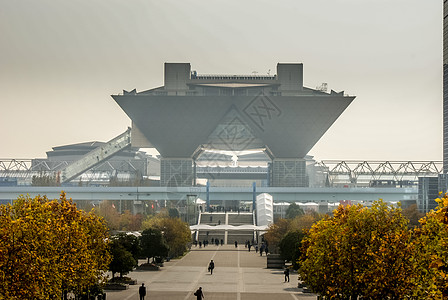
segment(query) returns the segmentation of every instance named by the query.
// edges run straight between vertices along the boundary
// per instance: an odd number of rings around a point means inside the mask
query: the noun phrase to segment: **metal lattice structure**
[[[17,179],[24,184],[30,183],[33,176],[58,176],[63,169],[75,161],[50,161],[46,159],[0,159],[0,179],[4,180],[10,178]],[[137,175],[143,175],[146,173],[147,165],[147,161],[143,159],[130,159],[128,160],[107,160],[89,169],[76,178],[75,180],[92,181],[109,181],[110,178],[117,177],[124,179],[134,178]]]
[[[443,161],[369,161],[347,160],[342,161],[334,160],[324,160],[315,164],[314,171],[321,186],[336,187],[340,186],[347,187],[395,187],[416,186],[418,182],[418,177],[436,177],[443,172]],[[23,182],[31,182],[32,176],[54,175],[73,162],[69,161],[49,161],[45,159],[0,159],[0,178],[16,178]],[[144,174],[147,167],[146,159],[131,159],[129,160],[108,160],[88,170],[81,175],[82,180],[89,181],[107,181],[113,177],[130,178],[138,174]],[[251,171],[260,173],[267,172],[267,168],[223,168],[217,167],[215,172],[228,173],[247,172]],[[214,167],[200,168],[199,173],[206,172],[213,172]]]
[[[327,185],[332,186],[346,185],[359,186],[405,186],[416,185],[418,181],[418,177],[436,177],[443,172],[443,161],[363,161],[349,160],[345,161],[327,160],[317,163],[318,168],[327,181]]]

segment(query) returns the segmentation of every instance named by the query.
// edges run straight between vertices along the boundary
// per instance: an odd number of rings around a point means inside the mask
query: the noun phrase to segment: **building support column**
[[[160,186],[165,187],[179,187],[192,186],[196,175],[194,171],[193,163],[193,159],[189,158],[161,158],[160,163]]]
[[[285,158],[273,158],[270,169],[270,186],[275,187],[309,187],[309,181],[308,177],[306,173],[306,163],[305,159]]]

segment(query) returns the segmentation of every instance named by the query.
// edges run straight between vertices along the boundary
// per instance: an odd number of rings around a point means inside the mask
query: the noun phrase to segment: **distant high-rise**
[[[443,14],[444,18],[443,23],[443,165],[444,173],[448,173],[448,17],[448,0],[444,0],[443,9]]]

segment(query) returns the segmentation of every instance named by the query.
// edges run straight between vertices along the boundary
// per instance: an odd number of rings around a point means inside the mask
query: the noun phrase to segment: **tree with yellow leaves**
[[[282,239],[290,230],[290,220],[285,219],[281,218],[281,219],[276,220],[276,222],[272,224],[270,224],[267,231],[264,235],[264,239],[267,241],[271,253],[278,253],[278,248]]]
[[[360,205],[339,206],[332,218],[328,217],[316,223],[311,229],[308,236],[303,243],[306,250],[299,272],[301,277],[310,287],[314,292],[331,299],[356,299],[361,296],[365,299],[402,299],[405,295],[409,295],[413,289],[416,275],[413,261],[414,247],[411,241],[412,236],[407,227],[408,220],[401,213],[401,209],[387,204],[382,201],[377,201],[369,208]]]
[[[191,232],[188,224],[184,222],[179,218],[171,218],[168,214],[164,213],[159,213],[159,214],[144,221],[142,225],[143,229],[147,229],[151,228],[156,229],[162,232],[164,238],[169,247],[169,257],[176,257],[182,255],[187,249],[188,244],[191,243]]]
[[[58,200],[50,200],[43,196],[32,198],[28,196],[18,198],[13,205],[0,205],[0,299],[45,299],[60,298],[64,290],[71,290],[78,294],[102,280],[110,259],[107,240],[108,236],[106,227],[102,219],[93,214],[78,210],[72,200],[67,200],[64,192]]]
[[[448,197],[445,193],[442,198],[436,199],[438,206],[435,210],[430,211],[426,216],[420,219],[421,227],[414,230],[415,237],[414,242],[416,250],[415,253],[415,263],[418,276],[415,281],[415,289],[412,296],[416,298],[435,299],[448,299]]]

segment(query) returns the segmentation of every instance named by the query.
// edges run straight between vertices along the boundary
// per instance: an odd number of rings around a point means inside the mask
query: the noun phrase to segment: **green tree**
[[[168,213],[169,213],[169,217],[172,218],[178,218],[180,217],[179,212],[177,208],[169,208]]]
[[[31,185],[34,186],[59,186],[60,184],[59,175],[54,174],[52,175],[47,175],[42,173],[38,175],[40,176],[33,175]]]
[[[142,247],[141,247],[139,238],[137,236],[130,234],[123,233],[119,233],[112,238],[113,241],[115,241],[122,246],[126,250],[131,253],[131,254],[135,261],[135,265],[133,266],[137,266],[138,260],[140,256],[142,251]]]
[[[303,243],[306,249],[299,272],[302,279],[316,292],[323,296],[341,299],[356,299],[359,295],[366,299],[400,299],[409,294],[416,276],[413,261],[414,247],[411,241],[411,234],[407,227],[408,221],[401,213],[401,209],[388,205],[381,201],[376,201],[370,209],[359,205],[339,206],[332,218],[327,217],[313,225],[308,236]]]
[[[279,251],[282,258],[287,261],[291,261],[295,270],[297,270],[299,266],[298,261],[301,256],[301,247],[300,247],[302,239],[305,237],[305,233],[301,230],[295,230],[293,231],[289,231],[281,240],[279,244]]]
[[[111,243],[111,251],[112,259],[109,265],[109,269],[112,273],[112,278],[114,278],[116,272],[120,273],[120,278],[124,275],[133,270],[134,266],[137,264],[131,253],[121,244],[119,240],[113,240]]]
[[[285,214],[286,219],[291,219],[291,220],[299,216],[304,215],[304,212],[300,206],[293,202],[289,205],[289,206],[286,211],[286,216]]]
[[[147,258],[147,262],[149,263],[150,258],[161,257],[165,257],[168,255],[169,247],[166,242],[160,230],[153,228],[143,230],[140,240],[142,251],[142,255]]]

